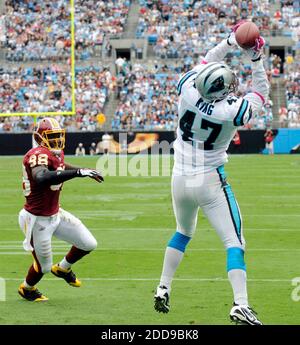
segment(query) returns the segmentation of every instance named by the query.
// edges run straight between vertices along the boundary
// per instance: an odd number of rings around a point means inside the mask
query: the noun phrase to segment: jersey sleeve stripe
[[[265,99],[264,98],[259,92],[255,91],[254,94],[258,95],[260,98],[263,104],[265,104]]]
[[[186,73],[180,80],[177,87],[177,91],[180,96],[182,88],[182,87],[185,82],[192,76],[198,73],[194,71],[189,71],[191,72]]]
[[[245,114],[248,107],[249,102],[248,101],[244,99],[241,104],[236,116],[233,122],[235,126],[240,126],[244,125],[244,123],[243,118]]]

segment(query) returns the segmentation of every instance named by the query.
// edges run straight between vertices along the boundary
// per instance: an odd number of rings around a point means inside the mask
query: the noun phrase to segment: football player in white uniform
[[[235,37],[236,26],[230,35],[207,53],[202,63],[181,77],[178,84],[179,103],[178,107],[179,117],[177,132],[177,138],[174,144],[175,158],[172,180],[172,192],[173,206],[177,224],[177,230],[169,242],[165,254],[161,278],[155,294],[154,307],[159,312],[167,313],[170,307],[169,302],[172,280],[176,270],[182,259],[187,245],[191,239],[196,228],[198,211],[200,207],[218,234],[224,245],[227,252],[227,267],[228,277],[232,287],[234,296],[234,303],[230,313],[230,319],[239,323],[254,325],[262,325],[255,312],[249,307],[246,282],[246,268],[244,259],[245,241],[243,236],[242,219],[238,204],[230,186],[226,180],[224,165],[227,161],[226,151],[239,126],[245,125],[253,115],[259,112],[268,97],[269,85],[262,58],[263,37],[257,38],[255,47],[246,50],[242,49],[251,59],[252,72],[252,91],[241,98],[234,97],[237,85],[237,78],[228,66],[222,62],[225,56],[236,42]]]

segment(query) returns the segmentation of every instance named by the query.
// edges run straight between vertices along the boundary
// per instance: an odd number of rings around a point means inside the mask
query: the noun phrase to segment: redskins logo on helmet
[[[36,129],[33,134],[35,140],[38,145],[47,148],[52,151],[60,151],[64,149],[65,145],[65,130],[61,128],[60,124],[56,119],[52,118],[45,118],[39,121]]]

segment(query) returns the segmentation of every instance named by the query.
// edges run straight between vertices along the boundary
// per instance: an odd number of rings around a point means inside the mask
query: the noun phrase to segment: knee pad
[[[89,238],[89,240],[85,242],[82,248],[79,248],[84,251],[90,252],[96,249],[98,244],[96,239],[95,238],[91,236],[91,238]]]
[[[241,269],[245,271],[246,271],[246,267],[244,259],[244,250],[238,247],[231,247],[227,249],[227,272],[228,272],[233,269]]]
[[[87,250],[92,251],[96,249],[98,244],[96,239],[94,238],[90,241],[89,245],[89,249]]]
[[[185,252],[186,247],[189,242],[191,239],[191,237],[184,235],[177,231],[173,236],[169,242],[167,247],[171,247],[176,249],[182,252]]]
[[[51,271],[51,268],[53,264],[51,243],[47,240],[43,241],[41,241],[37,247],[36,245],[34,258],[38,261],[39,266],[39,271],[43,273],[47,273]],[[33,267],[36,269],[37,265],[36,267]]]

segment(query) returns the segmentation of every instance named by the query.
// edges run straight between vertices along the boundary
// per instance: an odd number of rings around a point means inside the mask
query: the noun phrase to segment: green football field
[[[157,314],[153,308],[153,295],[160,276],[165,246],[176,228],[172,210],[170,190],[170,177],[107,177],[105,183],[101,185],[90,179],[77,179],[65,183],[61,199],[62,207],[77,216],[87,225],[98,240],[98,249],[72,267],[83,283],[81,288],[73,288],[51,274],[46,275],[38,287],[50,300],[44,303],[31,303],[21,299],[17,292],[18,285],[22,282],[32,259],[22,248],[23,235],[19,228],[17,217],[23,203],[21,187],[21,157],[0,157],[1,198],[0,209],[1,234],[0,243],[0,276],[5,279],[6,291],[6,301],[0,301],[0,324],[192,324],[230,324],[228,316],[232,302],[231,288],[227,280],[225,252],[215,232],[200,212],[197,231],[186,252],[185,257],[176,275],[171,296],[171,312],[166,315]],[[225,168],[230,183],[239,202],[244,222],[244,232],[247,243],[246,261],[248,270],[250,303],[265,324],[300,324],[300,302],[293,301],[291,296],[293,291],[292,279],[300,275],[300,157],[296,155],[278,156],[245,155],[241,156],[231,156]],[[59,261],[68,250],[69,244],[53,239],[54,262]],[[83,166],[96,167],[96,157],[67,157],[66,161]]]

